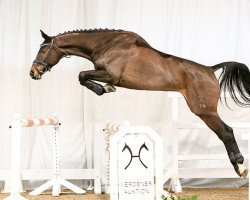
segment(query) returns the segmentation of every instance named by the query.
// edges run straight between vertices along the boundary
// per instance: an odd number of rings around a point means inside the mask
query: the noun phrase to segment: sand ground
[[[198,189],[188,188],[184,189],[183,193],[179,194],[174,194],[177,196],[186,197],[190,197],[197,194],[198,200],[247,200],[248,198],[248,188],[244,187],[242,188],[218,188],[204,189],[206,188]],[[29,196],[28,192],[21,194],[25,197],[30,200],[83,200],[109,200],[109,195],[103,194],[98,196],[88,191],[87,194],[83,195],[76,195],[69,191],[66,191],[62,193],[59,197],[52,197],[50,191],[49,191],[37,196]],[[9,194],[0,194],[0,198],[1,200],[5,198]]]

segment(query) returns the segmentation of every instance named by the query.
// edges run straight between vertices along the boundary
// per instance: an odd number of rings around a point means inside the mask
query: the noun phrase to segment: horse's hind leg
[[[233,129],[224,123],[220,118],[217,112],[217,106],[219,98],[220,92],[219,87],[216,86],[215,82],[209,82],[209,84],[206,83],[207,86],[204,85],[204,81],[198,82],[189,81],[189,85],[188,90],[182,91],[182,93],[185,97],[188,105],[192,112],[202,119],[210,129],[216,133],[219,138],[224,144],[226,148],[229,158],[237,174],[242,177],[247,177],[247,170],[243,164],[244,159],[240,152],[234,136]]]
[[[244,159],[239,149],[234,136],[233,129],[223,122],[218,115],[209,115],[203,114],[198,116],[206,123],[208,127],[216,133],[219,138],[224,144],[226,148],[229,158],[237,174],[242,177],[246,177],[247,175],[247,171],[243,164]]]
[[[104,70],[91,70],[87,71],[83,71],[79,73],[79,80],[81,84],[94,92],[98,95],[102,95],[102,94],[111,92],[115,92],[115,88],[112,84],[113,80],[111,76]],[[109,83],[104,86],[93,81],[98,81],[106,83]]]

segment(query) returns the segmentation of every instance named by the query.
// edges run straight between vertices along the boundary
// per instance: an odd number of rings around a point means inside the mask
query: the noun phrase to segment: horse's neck
[[[73,33],[71,34],[59,36],[57,38],[57,42],[59,47],[64,49],[65,51],[71,55],[79,56],[85,58],[89,60],[91,60],[91,56],[93,52],[96,45],[98,45],[98,43],[103,42],[103,38],[105,37],[100,34],[96,35],[98,34],[92,33],[94,34],[84,33]]]

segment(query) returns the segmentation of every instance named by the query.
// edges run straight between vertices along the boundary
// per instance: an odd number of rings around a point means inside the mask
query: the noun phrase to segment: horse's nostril
[[[39,74],[38,74],[33,78],[36,80],[37,80],[41,79],[41,75]]]
[[[33,79],[35,79],[34,73],[31,71],[30,73],[30,77]]]

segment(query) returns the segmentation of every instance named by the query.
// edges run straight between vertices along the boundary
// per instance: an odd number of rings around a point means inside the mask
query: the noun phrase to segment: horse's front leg
[[[105,93],[115,92],[116,90],[115,88],[112,84],[113,80],[111,76],[104,70],[91,70],[87,71],[83,71],[79,73],[79,80],[81,84],[94,92],[98,95],[102,95]],[[101,85],[93,81],[98,81],[106,83],[108,83],[104,86]]]

